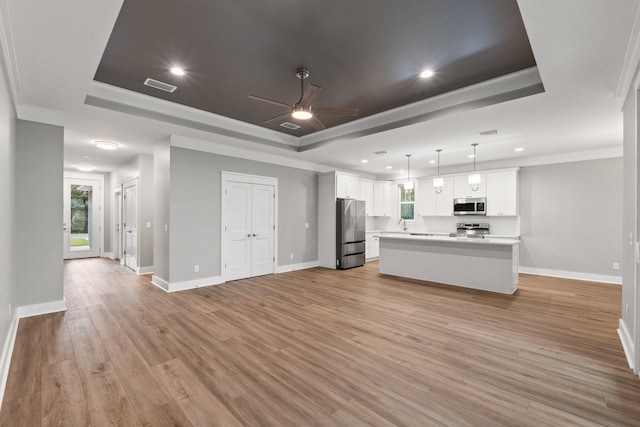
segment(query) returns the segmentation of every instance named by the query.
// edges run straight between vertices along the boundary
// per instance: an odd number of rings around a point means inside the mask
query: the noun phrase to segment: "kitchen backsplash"
[[[466,216],[436,217],[423,217],[419,216],[412,222],[408,221],[406,225],[409,231],[422,232],[435,232],[452,233],[456,231],[456,224],[461,222],[472,223],[488,223],[490,226],[490,233],[498,235],[520,236],[520,217]],[[368,217],[366,224],[367,230],[385,230],[389,231],[394,230],[402,230],[403,225],[391,217]]]

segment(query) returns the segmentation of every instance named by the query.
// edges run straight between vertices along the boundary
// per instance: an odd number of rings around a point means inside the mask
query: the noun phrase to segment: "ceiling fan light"
[[[307,120],[309,119],[313,116],[311,112],[303,107],[296,107],[292,113],[292,117],[296,119],[303,120]]]

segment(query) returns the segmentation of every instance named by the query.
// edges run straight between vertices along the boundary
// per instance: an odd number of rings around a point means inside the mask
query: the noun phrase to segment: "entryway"
[[[277,186],[278,182],[276,178],[222,172],[222,230],[221,267],[223,279],[227,281],[275,273],[277,240],[276,228],[277,208]]]
[[[102,194],[103,176],[73,173],[67,172],[64,178],[64,193],[63,231],[64,259],[88,258],[101,256],[102,250]]]

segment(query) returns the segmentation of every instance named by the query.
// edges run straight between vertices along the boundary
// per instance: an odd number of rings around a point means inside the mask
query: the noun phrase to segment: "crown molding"
[[[623,64],[616,89],[615,96],[619,101],[620,109],[622,109],[627,95],[633,83],[636,72],[640,63],[640,5],[636,12],[635,18],[624,59]]]
[[[65,113],[58,111],[44,108],[22,105],[16,105],[16,110],[18,119],[58,126],[64,126]]]
[[[336,168],[304,161],[297,159],[234,146],[218,142],[208,141],[176,135],[171,135],[170,140],[171,147],[176,147],[226,156],[265,163],[299,169],[322,173],[334,170]]]

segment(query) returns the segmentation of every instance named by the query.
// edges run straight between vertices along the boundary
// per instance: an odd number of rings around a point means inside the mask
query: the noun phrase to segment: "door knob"
[[[253,234],[253,238],[254,237],[258,236],[258,234]]]
[[[247,237],[250,238],[251,236],[251,234],[247,234]]]

